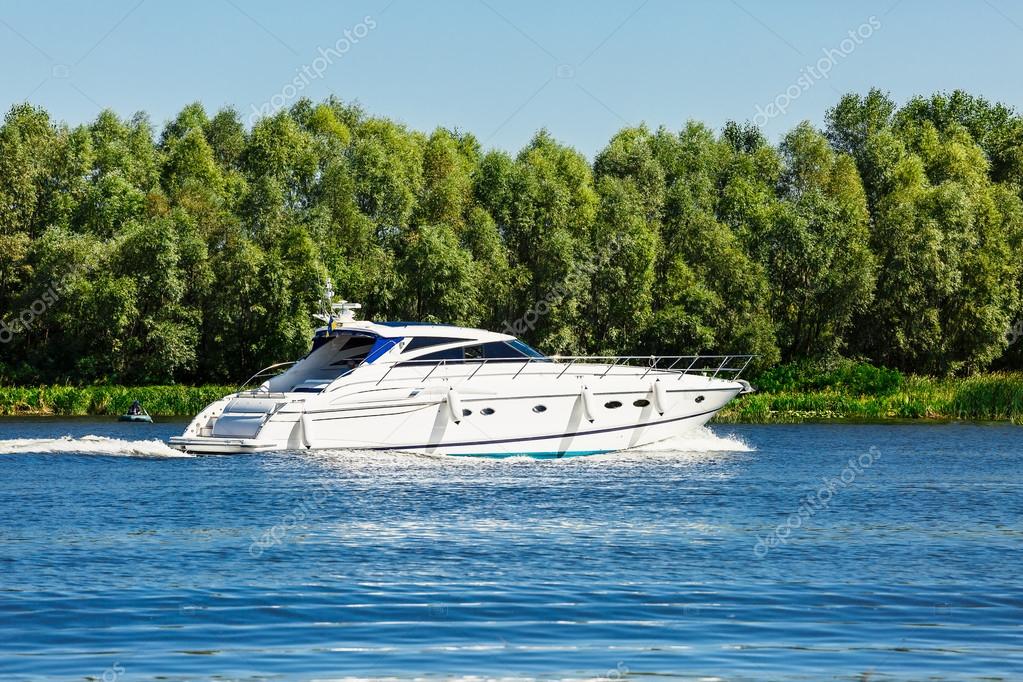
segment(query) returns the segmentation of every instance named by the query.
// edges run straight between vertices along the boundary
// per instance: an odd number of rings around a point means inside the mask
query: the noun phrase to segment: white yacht
[[[547,357],[511,335],[469,328],[406,322],[373,323],[354,319],[358,304],[334,303],[328,282],[328,306],[320,318],[327,324],[315,331],[311,350],[302,360],[268,367],[249,381],[274,374],[256,389],[238,391],[209,405],[189,424],[182,436],[169,439],[173,447],[194,453],[240,453],[301,449],[391,450],[452,455],[558,457],[601,453],[639,447],[680,435],[704,423],[736,396],[753,390],[739,376],[753,356]]]

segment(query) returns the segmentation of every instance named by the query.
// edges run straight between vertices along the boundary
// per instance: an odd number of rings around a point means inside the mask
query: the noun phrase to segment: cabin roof
[[[442,337],[468,341],[484,342],[515,340],[516,336],[474,328],[459,327],[450,325],[407,322],[393,322],[381,323],[366,321],[346,321],[341,324],[335,323],[333,331],[344,331],[368,333],[384,338],[415,337]],[[316,330],[318,333],[327,331],[327,327],[322,327]]]

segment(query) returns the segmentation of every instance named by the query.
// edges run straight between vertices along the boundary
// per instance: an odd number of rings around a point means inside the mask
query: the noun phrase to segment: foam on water
[[[0,454],[85,454],[134,457],[161,457],[170,458],[195,456],[175,450],[161,440],[129,440],[92,435],[79,437],[65,436],[57,438],[24,438],[0,440]],[[527,455],[516,455],[502,458],[466,457],[383,451],[333,450],[301,451],[303,456],[339,463],[343,462],[358,465],[388,465],[449,466],[514,465],[539,461]],[[700,427],[677,437],[626,451],[593,456],[584,459],[613,461],[648,456],[669,457],[679,455],[688,456],[727,452],[750,452],[755,449],[734,434],[719,435],[706,427]]]
[[[707,427],[698,427],[678,436],[634,449],[629,452],[751,452],[756,449],[735,434],[719,435]]]
[[[66,436],[59,438],[45,438],[41,439],[25,438],[0,440],[0,454],[88,454],[112,456],[141,457],[190,457],[194,456],[176,450],[159,440],[138,440],[134,441],[90,435],[77,438]]]

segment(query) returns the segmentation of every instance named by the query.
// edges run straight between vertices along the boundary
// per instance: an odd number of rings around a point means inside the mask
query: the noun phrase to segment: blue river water
[[[557,460],[454,458],[336,451],[216,457],[180,457],[160,442],[181,431],[183,424],[127,425],[95,420],[0,420],[0,680],[273,680],[383,677],[445,679],[452,677],[573,679],[872,680],[1023,679],[1023,429],[1002,424],[719,426],[651,451]]]

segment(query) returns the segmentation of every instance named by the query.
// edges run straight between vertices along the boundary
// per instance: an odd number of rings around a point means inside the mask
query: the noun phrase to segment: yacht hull
[[[636,448],[679,436],[703,424],[748,386],[739,382],[697,377],[673,375],[636,380],[609,376],[602,382],[561,382],[563,386],[520,378],[513,391],[498,378],[477,377],[473,382],[438,381],[436,387],[414,382],[383,388],[371,381],[353,383],[349,390],[317,395],[287,394],[262,398],[229,396],[204,411],[181,437],[170,439],[171,446],[191,452],[217,454],[314,449],[385,450],[446,455],[499,457],[526,455],[534,457],[560,457],[603,453]],[[589,383],[599,384],[594,391]]]

